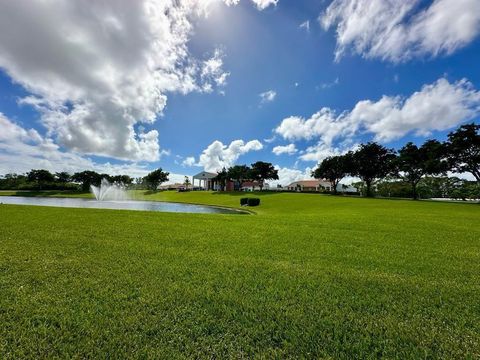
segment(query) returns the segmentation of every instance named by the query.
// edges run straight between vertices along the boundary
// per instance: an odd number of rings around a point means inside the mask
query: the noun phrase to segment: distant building
[[[217,173],[205,172],[205,171],[197,174],[192,177],[192,188],[200,190],[208,190],[219,191],[223,190],[228,191],[253,191],[260,190],[260,182],[256,181],[245,181],[241,183],[235,182],[230,180],[226,181],[224,190],[221,184],[216,179]],[[269,189],[269,185],[266,183],[264,183],[263,189]]]
[[[296,191],[301,192],[305,191],[309,192],[326,191],[330,191],[331,186],[330,182],[322,180],[300,180],[302,181],[297,181],[293,182],[286,187],[287,190],[292,191]]]
[[[285,189],[289,191],[308,192],[319,192],[324,191],[331,192],[331,185],[329,181],[323,180],[302,180],[300,181],[295,181],[288,185]],[[337,184],[337,192],[348,193],[356,193],[357,189],[351,185]]]
[[[246,181],[242,183],[240,189],[243,191],[251,191],[260,190],[260,187],[261,183],[257,181]],[[266,183],[263,184],[263,189],[266,190],[270,189],[269,188],[269,185]]]
[[[186,188],[184,184],[176,183],[174,184],[167,184],[158,186],[158,188],[156,189],[163,190],[177,190],[184,189]]]
[[[205,171],[197,174],[192,177],[192,185],[195,189],[196,185],[196,181],[198,184],[198,188],[202,189],[203,190],[217,190],[221,189],[219,184],[215,179],[217,175],[216,173],[206,172]]]

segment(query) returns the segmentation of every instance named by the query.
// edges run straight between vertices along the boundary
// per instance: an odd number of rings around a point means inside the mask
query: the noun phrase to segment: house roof
[[[293,182],[287,186],[290,187],[294,187],[298,186],[305,187],[311,187],[326,186],[330,186],[330,183],[326,181],[322,180],[303,180],[299,181]]]
[[[209,172],[203,171],[205,172],[201,172],[193,176],[194,179],[211,179],[217,176],[217,175],[218,174]]]

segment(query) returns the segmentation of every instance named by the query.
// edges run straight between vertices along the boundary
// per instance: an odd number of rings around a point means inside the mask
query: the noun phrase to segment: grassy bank
[[[429,357],[460,358],[480,356],[480,308],[478,304],[480,289],[480,206],[429,202],[395,201],[325,196],[314,194],[260,194],[262,205],[256,209],[256,216],[178,214],[82,209],[71,209],[0,205],[0,358],[38,357],[250,357],[254,355],[269,357],[325,357],[346,358],[385,357],[412,358]],[[153,194],[135,193],[135,198],[209,204],[238,207],[240,194],[188,193],[162,192]]]

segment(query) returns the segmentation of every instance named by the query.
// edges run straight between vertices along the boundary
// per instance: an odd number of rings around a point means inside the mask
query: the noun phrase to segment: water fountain
[[[111,184],[107,179],[103,178],[101,182],[99,187],[92,185],[90,187],[91,191],[94,195],[96,199],[101,201],[108,200],[112,201],[113,200],[119,201],[122,200],[128,200],[127,192],[126,191],[124,185],[119,183],[115,183]]]

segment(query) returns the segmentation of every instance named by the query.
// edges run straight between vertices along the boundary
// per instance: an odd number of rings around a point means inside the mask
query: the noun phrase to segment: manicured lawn
[[[257,214],[248,216],[183,214],[0,205],[0,358],[106,358],[144,357],[149,358],[205,357],[324,358],[480,358],[480,205],[347,198],[308,194],[261,194],[261,206],[254,209]],[[148,195],[137,191],[135,198],[211,204],[238,207],[241,194],[187,193],[165,192]]]

